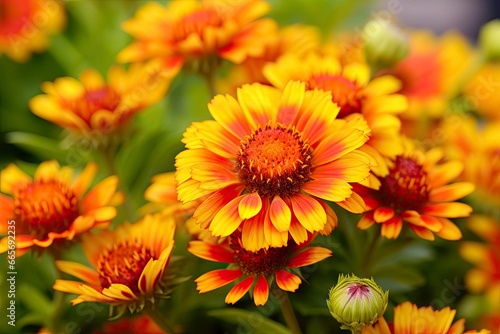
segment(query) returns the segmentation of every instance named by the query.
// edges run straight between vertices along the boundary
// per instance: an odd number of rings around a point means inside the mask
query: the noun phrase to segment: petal
[[[213,118],[227,130],[237,138],[243,138],[251,133],[252,131],[238,102],[231,95],[217,95],[208,103],[208,108]]]
[[[240,183],[237,176],[234,172],[223,165],[211,163],[204,162],[204,163],[195,164],[191,166],[191,178],[199,182],[200,189],[207,190],[218,190],[222,188],[226,187],[230,185]],[[184,198],[183,202],[187,202],[186,198]]]
[[[59,177],[60,167],[58,162],[54,160],[50,160],[52,161],[45,161],[40,164],[37,168],[34,175],[34,179],[37,180],[57,180]]]
[[[249,251],[256,251],[260,249],[265,248],[269,246],[266,240],[265,236],[265,232],[264,225],[265,223],[263,218],[265,213],[252,218],[247,220],[243,223],[242,234],[242,244],[245,249]]]
[[[268,299],[269,295],[269,286],[267,281],[265,277],[263,276],[259,276],[253,292],[254,302],[256,306],[261,306],[265,305]]]
[[[291,211],[287,204],[283,200],[278,194],[273,199],[271,203],[269,212],[271,221],[273,225],[278,231],[283,232],[288,231],[290,227],[291,219]]]
[[[435,240],[435,238],[432,232],[428,229],[424,227],[421,227],[416,225],[410,224],[410,228],[421,238],[426,240],[431,241]]]
[[[281,232],[276,229],[272,223],[268,213],[264,218],[264,235],[266,243],[266,246],[277,247],[282,247],[287,245],[288,241],[288,232]],[[258,249],[254,249],[250,251],[255,251]]]
[[[230,290],[225,299],[225,303],[228,304],[234,304],[238,301],[248,292],[254,281],[254,276],[250,276],[248,277],[247,277],[242,281],[237,284]]]
[[[297,254],[288,262],[287,266],[291,268],[301,267],[310,265],[318,262],[331,256],[332,255],[332,251],[328,249],[321,247],[310,247]]]
[[[90,211],[97,208],[108,205],[116,191],[118,184],[118,176],[110,176],[105,179],[98,184],[91,190],[87,194],[84,198],[81,203],[81,207],[84,212]]]
[[[301,225],[295,216],[293,216],[291,222],[290,229],[289,227],[289,232],[296,244],[300,244],[304,242],[308,239],[308,233],[305,227]]]
[[[81,264],[69,261],[54,261],[57,268],[64,272],[88,283],[94,285],[99,286],[100,282],[100,278],[98,273],[94,270],[88,267]]]
[[[296,194],[290,197],[290,199],[294,214],[297,218],[301,225],[305,227],[308,231],[313,232],[318,231],[322,229],[326,223],[327,219],[325,211],[319,202],[315,199],[311,197],[301,194]]]
[[[16,185],[23,184],[27,184],[25,183],[31,182],[31,177],[25,173],[15,165],[11,163],[5,169],[1,170],[0,175],[0,191],[7,194],[12,194],[13,190]]]
[[[84,285],[80,282],[64,280],[60,279],[56,279],[52,287],[54,290],[61,291],[66,293],[75,294],[81,294],[80,286]]]
[[[116,217],[117,211],[115,207],[109,206],[104,206],[106,207],[102,207],[91,210],[85,213],[85,217],[86,216],[90,217],[99,222],[103,222],[110,221]]]
[[[262,201],[260,196],[257,191],[253,193],[244,195],[242,199],[238,205],[238,209],[239,215],[241,219],[247,219],[253,217],[259,213],[262,207]]]
[[[450,161],[443,164],[433,167],[428,173],[429,181],[433,189],[436,189],[444,185],[458,177],[463,170],[463,164],[458,161]]]
[[[80,197],[88,188],[92,182],[97,172],[97,164],[92,162],[89,162],[84,169],[79,175],[77,179],[75,181],[72,186],[73,191],[77,197]]]
[[[210,224],[209,229],[213,236],[227,236],[234,232],[240,225],[244,219],[241,219],[239,215],[238,210],[239,203],[245,195],[236,198],[232,200],[228,203],[214,216],[213,220]]]
[[[392,218],[393,218],[394,214],[395,213],[393,209],[388,207],[379,207],[374,211],[373,220],[374,218],[375,222],[380,223],[385,222]]]
[[[298,113],[303,101],[305,88],[305,83],[298,81],[289,81],[285,87],[282,93],[277,117],[276,121],[283,124],[292,124],[294,121]]]
[[[140,292],[145,295],[151,295],[154,293],[156,285],[161,279],[163,275],[164,271],[168,258],[163,257],[156,260],[154,260],[151,258],[143,269],[137,284]],[[169,248],[166,253],[170,254],[173,244],[170,244]]]
[[[6,196],[2,194],[0,194],[0,234],[7,233],[8,227],[7,229],[8,223],[8,222],[14,218],[14,202],[11,198]]]
[[[339,202],[344,200],[350,196],[352,192],[351,189],[352,187],[345,181],[333,178],[322,178],[310,181],[306,183],[302,186],[302,190],[314,196],[330,201],[335,202]]]
[[[388,239],[394,239],[398,237],[401,231],[402,227],[402,219],[398,216],[394,216],[394,217],[387,221],[382,223],[381,234],[383,236],[387,238]]]
[[[109,288],[105,288],[102,290],[102,294],[106,297],[115,299],[121,301],[131,301],[137,299],[137,297],[133,291],[127,286],[123,284],[120,284],[112,283]]]
[[[437,232],[442,229],[442,225],[438,218],[432,216],[422,215],[415,211],[409,210],[401,213],[401,217],[407,222],[414,225],[427,228],[433,232]]]
[[[251,85],[245,85],[237,90],[237,94],[238,100],[252,131],[260,125],[267,124],[269,120],[276,120],[277,108],[280,95],[280,91],[275,88],[256,83]]]
[[[288,272],[284,270],[277,270],[276,275],[276,282],[279,288],[286,291],[295,292],[298,288],[301,282],[301,279],[296,275]]]
[[[214,290],[218,288],[226,285],[234,281],[243,275],[243,272],[239,269],[217,269],[219,270],[214,270],[202,275],[195,280],[197,284],[197,289],[199,293],[203,293]]]
[[[427,215],[449,218],[464,217],[468,216],[472,212],[472,208],[468,205],[463,203],[454,202],[452,203],[445,203],[429,204],[422,210],[422,214]]]
[[[324,202],[320,202],[327,215],[327,222],[324,227],[320,232],[323,235],[330,235],[334,228],[335,229],[338,225],[338,218],[336,214],[330,206]]]
[[[358,228],[363,230],[367,229],[372,226],[375,222],[374,218],[373,217],[374,211],[370,211],[363,215],[359,221],[358,220],[357,226]]]
[[[188,245],[188,251],[194,255],[198,257],[206,260],[227,263],[234,263],[234,254],[226,248],[221,245],[198,240],[194,241],[190,241]]]
[[[462,238],[462,234],[461,232],[456,225],[452,223],[449,219],[443,218],[438,218],[441,224],[442,224],[442,229],[436,234],[440,237],[447,240],[458,240]]]
[[[366,206],[364,201],[362,197],[355,192],[353,192],[350,197],[347,198],[343,201],[337,202],[338,205],[349,211],[353,213],[362,213],[366,210]]]
[[[473,183],[465,182],[458,182],[453,184],[447,185],[436,189],[432,189],[429,194],[429,202],[445,202],[454,201],[468,195],[473,192],[475,187]]]

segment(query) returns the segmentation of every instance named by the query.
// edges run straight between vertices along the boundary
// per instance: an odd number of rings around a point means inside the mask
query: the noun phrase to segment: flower
[[[164,333],[152,319],[146,315],[140,315],[133,318],[122,318],[115,322],[107,322],[102,329],[94,330],[91,334],[114,334],[118,333],[129,334],[162,334]]]
[[[176,175],[178,198],[183,202],[189,202],[204,196],[209,196],[195,211],[194,217],[202,228],[208,229],[215,236],[228,236],[242,225],[244,249],[256,251],[262,248],[287,246],[289,234],[298,245],[307,239],[307,232],[319,232],[329,234],[338,222],[335,213],[322,199],[336,202],[351,211],[362,212],[365,208],[360,197],[352,197],[350,182],[360,182],[369,175],[369,159],[357,149],[367,141],[369,130],[365,122],[358,120],[350,121],[335,119],[339,107],[331,102],[331,94],[319,91],[305,91],[304,83],[290,82],[282,92],[277,89],[259,84],[245,85],[238,91],[237,97],[217,95],[207,106],[215,120],[192,124],[187,130],[183,139],[187,149],[176,157]],[[263,230],[264,238],[259,237]]]
[[[410,141],[406,141],[404,153],[396,158],[386,177],[380,178],[381,186],[378,190],[374,190],[362,187],[356,189],[363,198],[367,206],[367,211],[358,223],[358,228],[367,229],[375,223],[382,224],[381,234],[389,239],[397,238],[402,228],[402,221],[408,223],[410,228],[420,237],[427,240],[434,240],[434,232],[443,239],[452,240],[459,240],[462,235],[459,229],[448,218],[464,217],[470,214],[472,208],[464,203],[452,202],[471,193],[474,189],[474,184],[467,182],[448,183],[459,175],[463,169],[463,164],[456,160],[438,164],[443,156],[443,150],[435,148],[425,152],[417,147]]]
[[[125,127],[133,116],[164,97],[170,82],[169,76],[155,61],[147,64],[134,64],[127,70],[119,66],[114,66],[109,69],[106,83],[96,70],[90,69],[83,72],[80,76],[79,81],[70,77],[59,78],[52,82],[46,82],[42,84],[42,89],[46,94],[38,95],[31,99],[29,105],[34,114],[89,140],[97,141],[97,146],[110,140],[110,136],[117,133]]]
[[[124,223],[119,225],[114,231],[106,230],[99,233],[85,236],[82,243],[84,252],[93,269],[78,263],[66,261],[56,261],[56,265],[61,271],[76,277],[84,281],[80,282],[57,279],[52,287],[56,290],[79,295],[71,302],[73,306],[83,302],[99,302],[109,304],[113,314],[113,308],[117,308],[116,318],[120,317],[129,309],[131,313],[142,311],[146,307],[154,307],[157,298],[164,298],[168,293],[169,277],[167,269],[174,243],[175,222],[167,217],[148,215],[135,224]]]
[[[486,62],[473,74],[465,84],[464,89],[464,97],[473,109],[473,110],[486,119],[494,121],[498,123],[500,120],[500,113],[498,109],[498,105],[500,102],[500,89],[497,84],[500,80],[500,62]]]
[[[402,146],[400,136],[400,121],[396,115],[405,111],[407,104],[406,97],[395,93],[401,88],[399,81],[390,76],[383,76],[370,81],[370,69],[366,64],[358,63],[353,63],[341,66],[338,60],[329,56],[318,56],[312,53],[303,59],[290,55],[283,56],[276,63],[267,65],[264,69],[264,75],[276,87],[283,89],[289,80],[297,80],[305,82],[307,90],[320,89],[331,93],[332,99],[340,108],[338,118],[352,119],[361,115],[371,129],[370,137],[367,143],[360,149],[376,159],[376,164],[372,164],[372,171],[377,175],[383,176],[388,173],[386,159],[394,157],[402,152]],[[376,185],[377,181],[371,178],[371,182]]]
[[[154,58],[159,58],[174,71],[180,69],[185,62],[190,62],[192,66],[202,66],[195,63],[200,60],[206,60],[211,57],[219,57],[235,63],[240,63],[248,56],[259,56],[263,51],[262,40],[267,38],[267,33],[276,29],[276,23],[269,19],[256,20],[268,11],[270,6],[266,2],[259,0],[230,1],[212,0],[198,1],[191,0],[187,1],[171,1],[165,7],[157,3],[149,3],[140,8],[135,17],[123,23],[124,30],[135,38],[134,42],[119,53],[118,62],[136,62]]]
[[[375,325],[369,325],[363,328],[362,334],[450,334],[473,333],[489,334],[488,330],[474,331],[470,331],[464,332],[464,327],[465,319],[461,319],[452,324],[456,311],[446,307],[441,310],[435,310],[431,307],[419,307],[409,302],[404,302],[394,308],[394,321],[393,325],[389,326],[382,316]]]
[[[495,19],[483,25],[479,33],[479,45],[485,56],[487,60],[496,61],[500,60],[500,44],[497,37],[500,33],[500,19]]]
[[[367,61],[373,68],[379,69],[383,69],[391,67],[406,57],[409,51],[409,43],[408,38],[404,32],[396,26],[385,21],[381,21],[376,19],[368,22],[363,30],[373,32],[370,34],[364,34],[364,49]]]
[[[269,286],[275,280],[278,287],[283,290],[293,292],[297,290],[301,281],[300,277],[289,271],[296,268],[314,264],[330,256],[332,251],[321,247],[305,247],[314,237],[310,234],[308,241],[298,245],[292,240],[286,246],[261,249],[255,252],[245,249],[242,242],[242,232],[238,230],[233,233],[225,244],[216,244],[203,241],[190,241],[188,251],[200,258],[216,262],[231,263],[229,268],[210,271],[196,279],[197,289],[200,293],[208,292],[233,282],[241,278],[244,278],[230,290],[226,297],[225,302],[229,304],[234,304],[244,296],[254,284],[253,295],[255,305],[265,305],[268,299],[269,291]]]
[[[68,167],[60,167],[56,161],[47,161],[41,163],[36,170],[33,179],[13,164],[8,165],[1,173],[0,180],[2,193],[9,194],[13,197],[0,194],[0,232],[7,233],[8,227],[8,221],[15,220],[16,232],[16,255],[21,256],[31,248],[39,250],[51,247],[58,247],[63,245],[63,241],[71,241],[77,236],[93,228],[106,228],[116,215],[116,210],[112,205],[120,199],[116,192],[118,181],[117,176],[111,176],[102,181],[86,193],[97,171],[97,166],[90,162],[76,178],[72,179],[74,171]],[[4,237],[0,242],[0,253],[7,251],[8,238]]]
[[[66,19],[64,8],[59,0],[0,0],[0,55],[4,53],[16,62],[24,62],[28,60],[33,52],[40,52],[46,49],[49,42],[49,35],[57,33],[63,29]]]
[[[335,319],[341,323],[341,329],[349,329],[354,333],[359,333],[363,326],[374,323],[377,319],[383,315],[387,307],[389,291],[384,291],[373,279],[361,278],[354,275],[346,275],[340,274],[337,284],[330,289],[327,304],[330,312]]]

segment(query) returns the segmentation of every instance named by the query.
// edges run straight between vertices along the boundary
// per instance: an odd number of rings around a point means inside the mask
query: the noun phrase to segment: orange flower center
[[[259,128],[241,142],[240,148],[237,158],[239,177],[246,185],[248,191],[253,192],[257,191],[261,196],[272,195],[288,196],[298,192],[303,184],[309,180],[311,165],[311,158],[312,150],[308,144],[302,140],[302,135],[292,127],[288,127],[279,124],[275,125],[268,124],[263,128]]]
[[[238,266],[246,275],[255,276],[260,275],[267,276],[274,275],[277,270],[285,268],[288,262],[290,256],[293,251],[292,246],[278,247],[271,247],[267,249],[261,249],[255,252],[248,251],[242,246],[241,239],[241,233],[236,232],[231,235],[230,246],[233,250],[235,254],[235,262]]]
[[[427,174],[423,169],[422,165],[409,158],[398,156],[394,166],[386,177],[381,180],[381,186],[378,192],[383,205],[393,208],[398,214],[407,210],[414,210],[419,211],[428,200],[429,196],[429,191],[427,187]]]
[[[130,244],[127,242],[115,244],[111,250],[106,250],[101,256],[97,265],[97,270],[100,276],[101,288],[109,288],[113,284],[123,284],[130,288],[134,293],[138,294],[139,292],[138,282],[141,275],[148,262],[153,258],[150,250],[139,244]]]
[[[309,79],[307,83],[308,89],[315,89],[315,88],[331,92],[333,102],[337,103],[340,108],[338,118],[343,118],[352,113],[360,113],[362,109],[362,103],[363,97],[361,88],[356,83],[345,78],[339,75],[329,75],[325,74],[323,75],[316,75]]]
[[[190,14],[185,16],[180,20],[171,28],[172,34],[172,38],[174,42],[179,42],[184,40],[192,34],[198,35],[202,40],[204,36],[203,32],[209,27],[217,27],[221,26],[222,22],[221,18],[214,9],[208,8],[198,10]]]
[[[19,0],[15,1],[9,0],[0,0],[0,36],[11,37],[10,34],[18,34],[25,27],[27,23],[31,23],[27,19],[31,18],[32,12],[32,6],[30,1],[24,0]]]
[[[49,232],[60,233],[67,230],[73,222],[79,216],[78,199],[70,188],[64,183],[54,180],[47,181],[37,181],[29,184],[25,187],[16,189],[14,193],[14,203],[15,207],[14,211],[16,219],[19,223],[21,233],[30,235],[38,240],[42,240],[46,238]]]

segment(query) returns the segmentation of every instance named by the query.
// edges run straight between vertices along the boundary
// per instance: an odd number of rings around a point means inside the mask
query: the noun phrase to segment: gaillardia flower
[[[136,334],[164,334],[164,331],[148,316],[144,314],[141,314],[132,318],[127,318],[123,317],[117,321],[112,321],[106,322],[102,329],[95,330],[90,334],[113,334],[117,333]],[[43,334],[42,332],[37,334]]]
[[[399,133],[400,127],[400,121],[396,115],[403,112],[407,107],[406,97],[395,93],[402,87],[399,81],[389,75],[370,80],[370,69],[366,64],[354,63],[342,66],[338,60],[329,56],[319,56],[312,53],[305,57],[300,58],[292,54],[283,56],[275,63],[268,64],[264,69],[264,75],[274,86],[283,89],[289,80],[298,80],[304,82],[308,90],[320,89],[331,93],[332,101],[340,107],[338,118],[351,119],[361,115],[371,129],[368,142],[360,149],[375,159],[377,164],[372,164],[372,170],[376,175],[383,176],[388,173],[386,159],[394,157],[402,152],[402,145]],[[373,187],[378,187],[376,178],[370,178]]]
[[[474,189],[474,184],[465,182],[448,183],[459,176],[463,169],[463,164],[458,161],[449,161],[441,164],[437,163],[443,158],[443,151],[437,147],[426,152],[415,147],[412,141],[406,141],[404,153],[396,158],[387,176],[380,178],[381,185],[378,190],[369,189],[361,186],[355,189],[363,198],[367,207],[367,211],[357,224],[359,228],[366,229],[376,223],[382,224],[381,234],[390,239],[399,237],[404,220],[414,232],[420,237],[427,240],[434,240],[434,232],[443,239],[452,240],[459,240],[462,235],[459,229],[447,218],[467,217],[473,209],[464,203],[452,202],[471,193]]]
[[[365,122],[358,119],[349,121],[336,119],[339,108],[332,102],[330,93],[317,90],[306,92],[304,83],[290,82],[283,91],[259,84],[245,85],[238,91],[237,97],[217,95],[207,106],[215,120],[192,124],[185,134],[183,140],[187,148],[176,157],[176,174],[178,197],[182,202],[190,202],[204,196],[209,196],[195,211],[194,217],[202,228],[206,228],[215,236],[228,236],[241,226],[243,247],[250,251],[256,251],[262,248],[287,246],[289,234],[298,245],[307,240],[307,233],[319,232],[329,234],[336,225],[337,219],[334,212],[323,200],[333,201],[354,212],[361,212],[365,209],[362,199],[352,194],[350,182],[359,182],[367,178],[370,171],[369,159],[357,149],[367,141],[369,130]],[[259,237],[263,230],[264,238]]]
[[[488,62],[482,65],[469,79],[465,85],[464,90],[464,95],[473,110],[485,118],[496,122],[500,122],[500,111],[497,109],[500,102],[500,88],[498,84],[500,80],[500,62]]]
[[[163,98],[169,86],[170,80],[169,75],[156,61],[145,64],[134,64],[127,70],[119,66],[114,66],[109,69],[106,82],[96,70],[89,69],[81,73],[79,80],[69,77],[58,78],[53,82],[46,82],[42,84],[42,90],[45,94],[38,95],[31,99],[29,105],[34,114],[70,131],[71,133],[82,136],[99,144],[105,143],[110,140],[112,135],[117,135],[128,123],[135,114]]]
[[[409,302],[404,302],[394,308],[394,322],[390,326],[382,316],[375,325],[368,325],[363,328],[362,334],[449,334],[476,333],[487,334],[490,332],[484,329],[479,332],[475,331],[476,330],[464,332],[465,319],[461,319],[452,324],[456,311],[447,307],[441,310],[435,310],[431,307],[419,307]]]
[[[0,233],[7,233],[7,225],[9,220],[14,220],[16,225],[16,255],[21,256],[31,248],[39,250],[51,247],[63,246],[63,242],[72,240],[77,236],[93,228],[106,228],[116,215],[116,209],[112,206],[112,202],[119,199],[116,193],[118,179],[115,175],[108,177],[90,190],[86,192],[92,182],[98,167],[93,163],[89,163],[77,177],[73,179],[73,170],[68,167],[60,167],[56,161],[47,161],[40,164],[36,171],[33,179],[13,164],[1,171],[0,180],[2,193],[9,194],[13,197],[0,194]],[[0,254],[8,249],[7,236],[0,241]]]
[[[24,62],[28,60],[33,52],[40,52],[46,49],[49,42],[49,35],[57,33],[61,31],[65,24],[66,18],[64,9],[60,1],[56,0],[0,0],[0,55],[5,54],[15,61],[20,62]]]
[[[61,271],[83,280],[85,282],[70,281],[58,279],[52,287],[56,290],[79,295],[71,302],[73,306],[83,302],[99,302],[111,305],[111,315],[115,306],[117,310],[116,318],[122,316],[128,308],[131,313],[142,311],[146,307],[153,307],[158,298],[165,298],[169,292],[169,284],[175,282],[169,275],[167,267],[169,263],[174,243],[175,222],[167,217],[148,215],[135,224],[124,223],[118,226],[115,231],[105,230],[95,234],[84,235],[82,244],[85,255],[94,269],[80,264],[67,261],[56,261],[56,265]]]
[[[341,329],[348,329],[355,333],[361,333],[361,329],[366,325],[374,324],[377,319],[383,315],[387,307],[389,291],[384,291],[373,279],[361,278],[354,275],[349,275],[345,276],[341,274],[338,279],[337,284],[330,289],[327,303],[329,310],[332,315],[341,325]]]
[[[188,251],[200,258],[212,261],[232,264],[226,269],[214,270],[204,274],[195,280],[198,292],[203,293],[219,288],[242,278],[244,278],[229,291],[224,302],[233,304],[240,300],[253,286],[253,300],[257,306],[266,304],[269,294],[269,286],[274,280],[279,288],[286,291],[295,292],[301,282],[301,278],[290,271],[300,267],[311,265],[331,256],[331,251],[321,247],[306,247],[314,236],[309,234],[309,239],[298,246],[292,239],[286,246],[278,247],[271,247],[253,252],[243,247],[241,230],[233,232],[225,244],[216,244],[203,241],[193,241],[189,243]],[[259,237],[264,238],[263,232]]]
[[[119,53],[118,62],[136,62],[159,57],[166,65],[174,70],[179,69],[186,62],[190,62],[192,66],[202,66],[203,63],[196,65],[198,61],[206,60],[210,57],[218,57],[236,63],[240,63],[248,56],[259,56],[263,51],[262,40],[266,38],[268,33],[277,29],[276,23],[269,19],[258,19],[269,10],[270,5],[261,0],[223,1],[219,0],[188,0],[184,1],[171,1],[165,7],[158,3],[149,3],[140,8],[135,17],[123,23],[123,29],[135,38],[134,42]]]

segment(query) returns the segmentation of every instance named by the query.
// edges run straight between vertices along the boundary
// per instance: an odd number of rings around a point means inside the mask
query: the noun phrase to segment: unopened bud
[[[387,22],[379,20],[372,20],[365,25],[363,37],[365,57],[369,65],[376,70],[391,68],[398,62],[405,58],[409,52],[409,38],[401,29]]]
[[[480,48],[484,53],[487,60],[494,61],[500,61],[500,19],[495,19],[483,25],[479,33],[479,39],[478,43]]]
[[[347,329],[352,331],[352,333],[361,333],[362,328],[366,325],[375,323],[378,318],[382,316],[386,309],[388,301],[388,291],[384,292],[381,287],[377,285],[373,279],[361,278],[354,275],[350,276],[345,276],[341,274],[336,285],[330,289],[327,304],[331,314],[341,325],[340,329]]]

